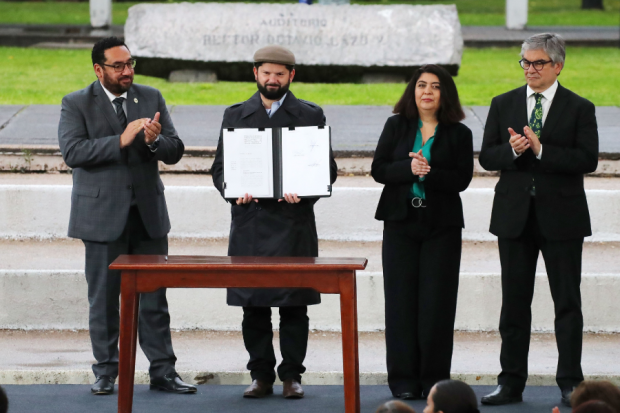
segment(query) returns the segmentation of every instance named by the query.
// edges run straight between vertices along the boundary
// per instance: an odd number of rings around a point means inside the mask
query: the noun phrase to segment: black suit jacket
[[[530,188],[533,183],[536,189],[536,214],[542,235],[549,239],[561,240],[591,236],[590,218],[584,188],[584,174],[595,171],[598,161],[598,136],[594,104],[559,85],[541,133],[542,155],[539,161],[530,149],[515,160],[509,141],[509,126],[522,135],[524,126],[528,125],[526,94],[526,85],[496,97],[492,101],[485,128],[479,160],[482,167],[490,171],[501,171],[501,178],[496,186],[491,221],[490,232],[499,237],[516,238],[521,234],[527,219],[531,199]]]
[[[443,124],[439,123],[431,152],[430,162],[431,170],[424,180],[428,214],[432,227],[455,226],[464,227],[462,204],[459,193],[467,188],[473,176],[473,145],[472,134],[468,127],[463,124]],[[385,184],[377,209],[375,218],[379,220],[403,220],[407,215],[409,192],[414,182],[418,182],[418,176],[413,174],[411,168],[412,158],[408,157],[413,147],[417,131],[418,119],[409,119],[400,115],[394,115],[387,120],[377,146],[370,173],[377,182]]]

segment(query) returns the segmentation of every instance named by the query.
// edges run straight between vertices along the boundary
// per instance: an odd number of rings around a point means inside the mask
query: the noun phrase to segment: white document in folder
[[[224,171],[225,198],[234,198],[243,197],[246,193],[255,198],[270,198],[274,196],[273,189],[273,166],[272,129],[261,130],[257,129],[237,129],[230,131],[224,128],[223,136]]]
[[[298,127],[293,130],[282,128],[282,161],[283,193],[297,194],[299,196],[328,196],[332,193],[328,190],[331,185],[330,172],[330,131],[328,126],[323,128],[315,127]]]

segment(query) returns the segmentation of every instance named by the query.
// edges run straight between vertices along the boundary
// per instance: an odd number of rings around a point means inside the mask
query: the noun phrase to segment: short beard
[[[103,84],[108,91],[114,94],[122,94],[128,91],[130,87],[131,87],[133,83],[133,78],[132,80],[126,88],[118,82],[116,83],[112,83],[109,77],[104,72],[103,80]],[[121,80],[120,78],[119,81]]]
[[[257,86],[260,93],[267,99],[276,101],[281,99],[289,90],[290,82],[285,85],[280,86],[279,88],[273,91],[269,91],[265,85],[261,85],[258,81]]]

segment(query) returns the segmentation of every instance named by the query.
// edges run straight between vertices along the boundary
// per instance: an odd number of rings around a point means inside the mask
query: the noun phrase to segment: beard
[[[111,79],[104,71],[103,80],[103,84],[107,90],[114,94],[121,94],[128,91],[131,86],[133,82],[133,75],[127,76],[123,76],[117,79]],[[126,79],[130,79],[129,83],[125,85],[120,83],[121,81]]]
[[[260,93],[267,99],[276,101],[281,99],[289,90],[290,82],[285,85],[281,85],[271,84],[267,83],[263,85],[257,81],[257,86]],[[278,86],[278,88],[274,90],[269,90],[266,86]]]

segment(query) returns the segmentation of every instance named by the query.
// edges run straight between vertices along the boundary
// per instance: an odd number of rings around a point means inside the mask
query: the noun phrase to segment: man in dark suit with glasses
[[[92,368],[97,380],[90,391],[100,395],[112,394],[118,371],[118,353],[120,272],[108,270],[109,264],[121,254],[167,254],[170,225],[163,186],[158,169],[158,161],[173,165],[181,159],[185,147],[176,132],[161,93],[154,88],[133,84],[135,61],[123,41],[113,37],[100,40],[94,45],[92,53],[93,68],[98,79],[90,85],[63,98],[59,128],[59,142],[64,161],[73,169],[73,185],[68,236],[83,240],[85,247],[85,274],[88,286],[89,312],[89,328],[95,362]],[[172,347],[169,316],[165,288],[152,293],[141,294],[139,308],[139,343],[150,363],[151,388],[178,393],[196,393],[196,387],[183,382],[174,369],[176,360]]]
[[[520,62],[527,84],[493,99],[487,120],[479,159],[482,167],[490,171],[501,171],[501,178],[496,186],[491,221],[490,232],[497,236],[502,270],[502,306],[499,328],[502,339],[500,360],[502,371],[498,378],[498,389],[482,398],[482,403],[496,405],[520,402],[528,375],[528,359],[531,325],[531,306],[534,290],[536,266],[540,251],[544,259],[555,309],[555,330],[559,357],[556,377],[563,403],[569,405],[571,392],[583,379],[581,364],[583,323],[580,289],[583,238],[591,235],[590,217],[584,187],[584,174],[596,171],[598,160],[598,136],[594,104],[558,84],[557,79],[564,67],[565,43],[560,36],[553,34],[539,34],[529,38],[523,43]]]

